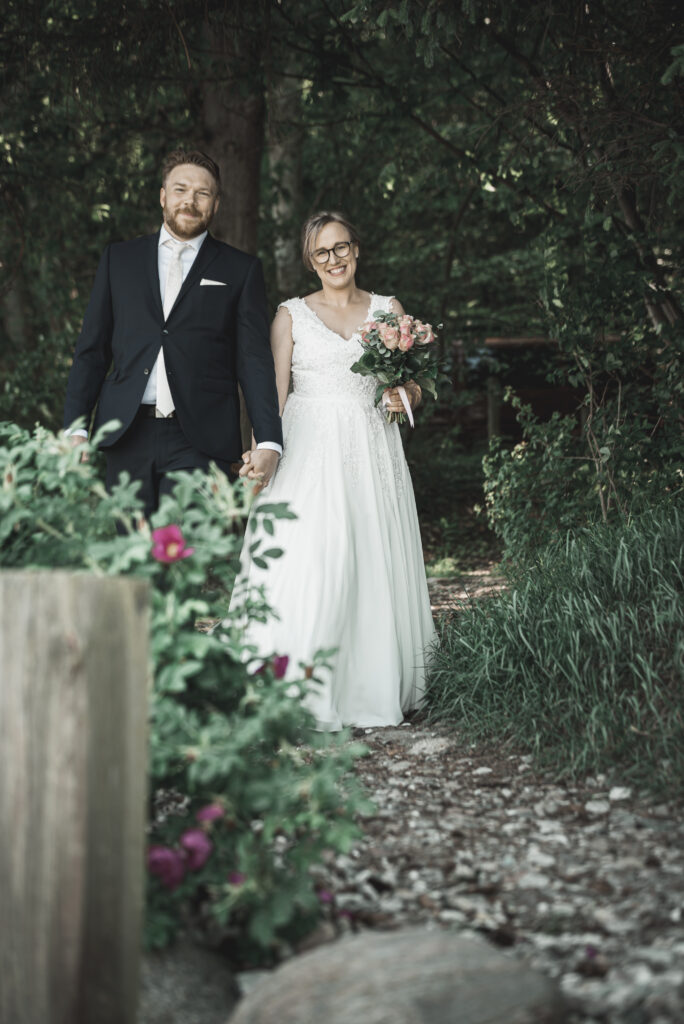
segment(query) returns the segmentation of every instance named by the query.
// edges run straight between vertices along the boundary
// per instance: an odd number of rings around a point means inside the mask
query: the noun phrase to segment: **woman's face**
[[[337,289],[349,286],[354,281],[359,251],[358,246],[351,244],[348,230],[338,222],[331,222],[323,227],[316,236],[313,247],[311,257],[314,269],[322,284]],[[333,251],[329,251],[327,261],[323,263],[316,262],[316,253],[325,258],[325,250],[332,250],[341,243],[346,243],[348,250],[347,255],[339,256]]]

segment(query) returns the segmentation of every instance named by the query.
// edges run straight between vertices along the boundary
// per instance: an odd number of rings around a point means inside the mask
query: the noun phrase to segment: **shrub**
[[[489,522],[504,542],[506,556],[513,561],[526,561],[535,549],[571,527],[612,519],[645,510],[681,485],[682,454],[681,411],[684,394],[684,320],[675,316],[675,304],[670,300],[671,322],[658,317],[652,299],[660,293],[649,271],[635,265],[631,243],[623,238],[613,222],[590,209],[575,244],[551,231],[543,240],[545,275],[540,297],[550,335],[557,343],[557,357],[547,377],[552,384],[571,385],[584,395],[577,416],[555,417],[543,424],[512,393],[507,396],[517,408],[524,440],[510,452],[500,441],[495,441],[485,462],[485,487]]]
[[[574,526],[594,520],[598,513],[592,478],[592,467],[588,458],[578,457],[578,443],[575,418],[554,413],[548,422],[536,422],[530,409],[509,393],[506,397],[518,408],[518,420],[523,428],[524,440],[510,450],[500,438],[493,438],[483,464],[485,478],[484,491],[488,522],[501,541],[508,560],[516,563],[528,561],[542,547]]]
[[[442,627],[441,647],[436,651],[427,694],[429,717],[454,721],[473,738],[502,737],[529,748],[541,762],[571,775],[615,767],[625,776],[666,791],[684,791],[684,605],[682,601],[684,554],[682,495],[623,523],[605,524],[567,533],[565,540],[549,546],[521,576],[510,591],[471,606]]]
[[[151,583],[151,657],[154,682],[150,704],[150,768],[151,790],[147,943],[163,946],[188,922],[207,921],[215,938],[236,937],[244,954],[272,956],[280,943],[310,927],[318,915],[318,900],[309,869],[325,849],[347,850],[358,832],[352,816],[365,804],[348,771],[361,748],[313,741],[312,720],[301,700],[317,667],[302,667],[302,681],[287,684],[282,680],[287,652],[258,652],[245,646],[238,623],[242,608],[227,616],[229,591],[235,575],[248,503],[246,490],[217,471],[176,474],[177,485],[148,523],[142,517],[135,486],[125,479],[108,495],[96,473],[97,453],[88,445],[92,461],[84,462],[66,439],[38,428],[33,436],[11,424],[0,425],[0,563],[7,567],[72,567],[102,574],[133,574]],[[285,505],[261,505],[259,513],[273,536],[279,519],[292,516]],[[246,594],[244,608],[258,617],[269,614],[262,594]],[[274,545],[255,552],[267,562],[281,554]],[[216,628],[197,628],[203,620]]]

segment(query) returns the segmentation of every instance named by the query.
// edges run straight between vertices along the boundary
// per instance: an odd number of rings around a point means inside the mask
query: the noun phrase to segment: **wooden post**
[[[490,439],[500,434],[501,409],[502,401],[502,386],[500,380],[495,376],[491,376],[487,378],[487,424],[488,438]]]
[[[100,577],[64,571],[3,571],[0,580],[0,1021],[24,1024],[134,1024],[136,1016],[144,875],[148,650],[148,584],[138,580]]]

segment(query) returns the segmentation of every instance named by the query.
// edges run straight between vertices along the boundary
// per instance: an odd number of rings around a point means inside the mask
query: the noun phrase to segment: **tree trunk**
[[[300,87],[298,81],[281,76],[269,91],[268,104],[268,150],[270,173],[276,196],[271,211],[276,230],[274,253],[276,269],[276,281],[279,299],[290,297],[297,293],[301,272],[299,235],[302,206],[302,173],[301,158],[304,134],[299,115]]]
[[[248,67],[243,74],[235,55],[233,36],[226,30],[206,29],[213,58],[213,73],[208,74],[203,85],[203,131],[205,148],[219,164],[223,188],[223,197],[211,231],[221,240],[252,254],[257,254],[261,166],[264,142],[265,102],[257,67]]]
[[[245,60],[237,57],[235,51],[235,35],[227,27],[206,27],[205,33],[213,59],[210,73],[206,76],[203,87],[203,130],[205,147],[219,165],[222,179],[222,199],[211,230],[217,238],[250,254],[257,254],[261,167],[264,144],[265,104],[259,69],[253,57],[244,69]],[[240,424],[243,450],[249,450],[252,442],[252,427],[247,414],[243,396],[240,390]]]
[[[0,359],[4,357],[3,349],[6,345],[25,350],[30,343],[25,311],[28,305],[20,273],[18,271],[10,288],[2,295],[1,304],[2,313],[1,313],[4,342],[0,347]]]

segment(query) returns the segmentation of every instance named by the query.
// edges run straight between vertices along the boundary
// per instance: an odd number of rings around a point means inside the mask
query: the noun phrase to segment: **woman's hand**
[[[405,408],[399,393],[398,387],[387,389],[383,394],[383,406],[388,412],[405,413]],[[422,390],[418,384],[411,380],[402,385],[404,387],[410,405],[412,409],[417,408],[421,401],[422,397]]]
[[[244,484],[248,486],[253,483],[252,492],[255,497],[270,481],[277,467],[279,459],[279,453],[270,449],[259,449],[255,448],[242,454],[243,465],[238,474]]]

